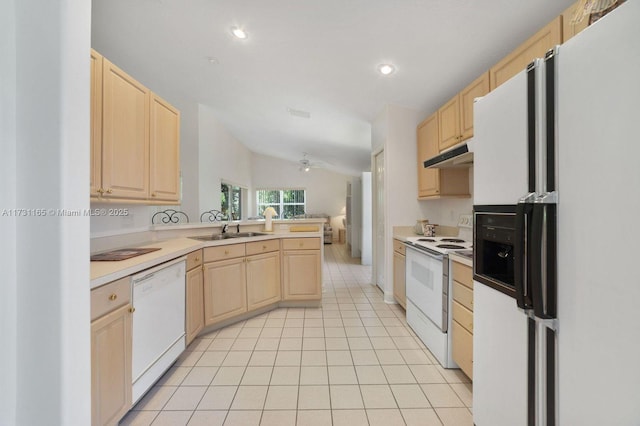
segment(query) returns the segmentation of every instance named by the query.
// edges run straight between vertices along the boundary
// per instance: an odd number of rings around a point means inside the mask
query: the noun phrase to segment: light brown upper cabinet
[[[90,58],[91,74],[91,78],[90,97],[91,101],[90,128],[90,136],[91,140],[90,149],[91,168],[90,179],[90,192],[91,196],[98,196],[101,189],[102,179],[102,87],[103,56],[92,49]]]
[[[152,93],[151,100],[150,169],[150,195],[153,200],[173,201],[178,202],[180,197],[179,188],[180,177],[179,162],[180,154],[179,150],[180,114],[178,110],[156,95]]]
[[[459,95],[460,117],[460,124],[461,140],[465,140],[473,136],[473,130],[474,118],[473,113],[474,99],[488,94],[490,90],[489,79],[489,72],[487,71],[462,90]]]
[[[579,5],[580,1],[579,1],[567,8],[562,14],[562,39],[563,43],[565,42],[586,28],[589,24],[589,16],[585,17],[582,21],[576,24],[572,24],[571,21]]]
[[[460,125],[460,118],[459,95],[456,95],[438,110],[439,134],[439,142],[438,144],[439,152],[454,145],[460,142],[461,138]]]
[[[92,49],[91,54],[91,167],[90,197],[94,201],[113,201],[148,204],[177,204],[179,200],[179,132],[180,114],[177,110],[97,52]]]
[[[103,62],[103,118],[102,141],[102,181],[101,196],[107,198],[132,199],[147,199],[149,192],[149,107],[150,91],[104,57]]]
[[[562,42],[562,16],[558,16],[499,62],[495,66],[490,69],[490,88],[493,90],[522,70],[535,58],[542,58],[548,50]]]
[[[418,160],[417,164],[418,176],[418,199],[423,200],[447,197],[469,197],[469,169],[425,169],[423,164],[424,160],[433,157],[439,153],[438,142],[439,138],[438,125],[438,118],[439,114],[435,113],[418,125],[417,132],[417,150]]]
[[[438,147],[441,152],[473,136],[473,103],[475,98],[486,95],[489,91],[489,74],[487,71],[475,80],[459,93],[446,103],[438,110],[439,132],[439,139]]]
[[[417,165],[418,173],[418,198],[428,197],[438,195],[439,191],[439,170],[435,169],[424,169],[423,162],[427,159],[432,157],[438,154],[438,114],[435,113],[423,121],[417,128],[417,147],[418,161]]]

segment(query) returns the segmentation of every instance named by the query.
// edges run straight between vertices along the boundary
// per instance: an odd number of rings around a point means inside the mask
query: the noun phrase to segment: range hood
[[[429,169],[456,168],[467,168],[473,166],[473,153],[471,147],[473,141],[469,140],[467,141],[455,146],[449,150],[441,153],[436,156],[424,161],[424,167]]]

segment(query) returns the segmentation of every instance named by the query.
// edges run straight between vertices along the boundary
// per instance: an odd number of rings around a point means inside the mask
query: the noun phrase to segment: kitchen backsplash
[[[470,170],[469,185],[471,193],[471,198],[448,198],[425,201],[418,201],[418,208],[422,216],[415,219],[428,219],[431,223],[453,227],[457,226],[460,214],[472,214],[473,210],[473,187],[474,183],[473,176],[473,166]]]

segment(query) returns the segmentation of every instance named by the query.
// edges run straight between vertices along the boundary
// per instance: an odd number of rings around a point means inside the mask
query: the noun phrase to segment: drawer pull
[[[195,257],[194,261],[197,262],[200,260],[199,257]]]
[[[302,242],[300,242],[299,245],[301,247],[303,247],[304,243]]]
[[[111,294],[108,299],[111,301],[115,301],[117,298],[117,294]]]
[[[227,250],[225,250],[224,254],[227,255],[229,254],[229,251]]]
[[[266,250],[268,248],[266,247],[268,246],[264,245],[262,246],[263,250]]]
[[[469,327],[470,330],[473,329],[473,323],[471,323],[470,322]]]

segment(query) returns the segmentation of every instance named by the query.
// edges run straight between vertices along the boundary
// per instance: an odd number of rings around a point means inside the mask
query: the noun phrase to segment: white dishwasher
[[[140,398],[161,376],[172,364],[185,349],[185,256],[147,270],[131,277],[133,314],[132,355],[132,399],[135,404]]]

